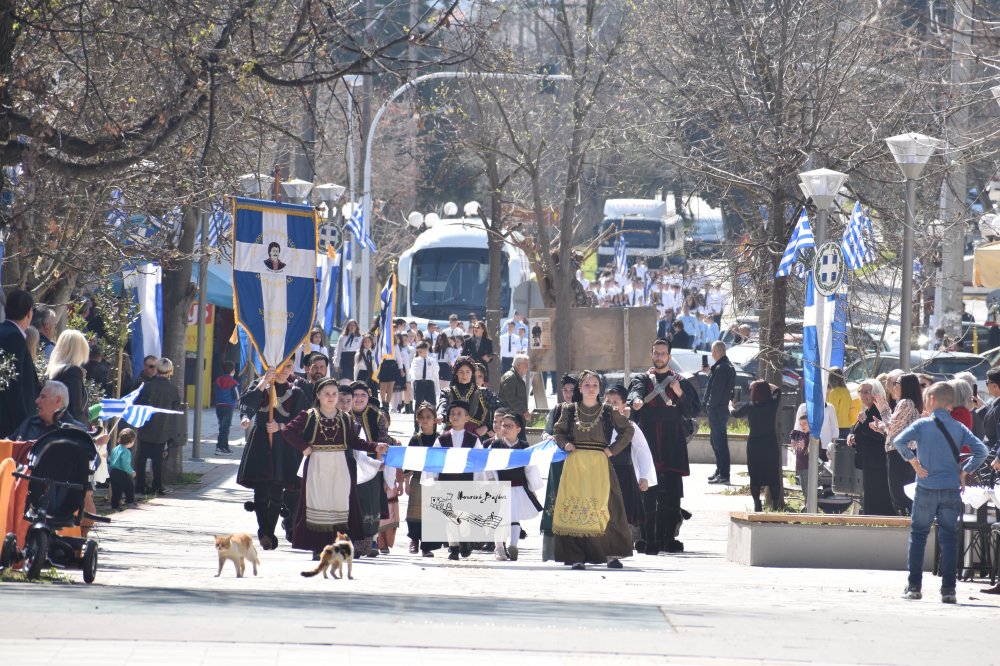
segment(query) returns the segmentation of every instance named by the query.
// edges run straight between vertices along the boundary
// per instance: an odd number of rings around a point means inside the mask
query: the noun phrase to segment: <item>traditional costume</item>
[[[663,373],[650,373],[635,377],[630,384],[627,403],[631,405],[636,399],[645,402],[641,409],[632,412],[632,417],[644,434],[650,449],[658,479],[656,490],[647,491],[644,498],[645,518],[643,525],[643,535],[648,554],[656,554],[662,550],[678,552],[683,550],[683,545],[677,538],[681,524],[691,516],[680,507],[683,494],[683,477],[690,475],[685,428],[682,420],[693,418],[700,410],[700,401],[696,390],[690,382],[670,370]],[[679,379],[682,394],[677,396],[669,386],[675,377]]]
[[[370,554],[372,540],[378,533],[382,517],[388,518],[388,510],[383,517],[383,497],[385,493],[382,474],[377,474],[372,478],[358,483],[358,495],[362,512],[362,532],[359,538],[353,538],[356,556]],[[373,443],[388,443],[390,439],[388,432],[388,422],[384,414],[370,404],[361,413],[353,412],[353,416],[366,440]],[[364,384],[356,382],[352,387],[353,390],[368,389]]]
[[[331,417],[324,416],[318,408],[312,408],[302,413],[290,422],[284,432],[286,443],[301,452],[311,447],[312,453],[305,458],[302,473],[302,490],[293,531],[292,548],[319,551],[333,542],[337,532],[343,532],[354,538],[363,534],[362,513],[357,491],[357,463],[352,451],[375,452],[375,444],[360,439],[350,416],[339,411]]]
[[[452,384],[441,392],[438,403],[438,415],[441,420],[447,422],[449,406],[457,402],[468,404],[469,420],[464,428],[473,435],[478,435],[477,430],[484,425],[489,433],[493,430],[493,414],[498,403],[494,395],[476,386],[475,381],[475,363],[468,357],[463,356],[455,360],[453,371]],[[473,371],[473,378],[470,384],[457,384],[457,370],[464,365],[468,367]]]
[[[510,522],[509,546],[505,557],[499,557],[505,547],[504,535],[498,530],[495,543],[498,559],[518,559],[517,551],[521,530],[521,522],[535,518],[544,509],[534,493],[543,487],[544,482],[537,467],[528,466],[519,468],[496,471],[495,474],[498,481],[511,483],[510,507],[511,511]],[[527,442],[519,439],[512,444],[499,436],[486,442],[485,448],[498,448],[521,449],[529,448]],[[518,414],[518,422],[523,422]]]
[[[269,539],[271,549],[277,546],[275,531],[278,519],[284,509],[286,516],[284,523],[286,538],[291,542],[295,513],[298,504],[300,484],[297,473],[302,457],[302,453],[286,443],[280,430],[270,435],[265,429],[270,417],[270,390],[254,387],[241,397],[241,406],[247,415],[252,415],[252,421],[247,433],[246,442],[237,477],[239,484],[254,491],[254,500],[246,504],[247,509],[256,513],[259,537],[263,549]],[[275,384],[274,422],[287,425],[308,406],[300,387],[289,381],[284,384]]]
[[[467,430],[457,432],[453,429],[449,429],[439,436],[433,446],[449,448],[482,448],[482,444],[478,437]],[[469,481],[486,479],[483,473],[433,473],[427,472],[421,481],[422,485],[432,485],[436,481]],[[455,553],[460,553],[462,557],[468,557],[474,544],[469,542],[461,542],[457,540],[449,541],[450,559],[456,559]],[[422,547],[425,551],[439,548],[444,544],[424,542]],[[451,406],[460,406],[468,409],[468,404],[460,401],[451,404]]]
[[[422,495],[420,481],[422,472],[416,471],[405,472],[408,476],[407,484],[408,492],[408,499],[406,519],[408,536],[411,540],[410,553],[416,553],[416,548],[420,546],[423,540],[421,525],[421,511]],[[437,440],[439,434],[435,431],[429,434],[417,433],[412,436],[407,445],[413,447],[433,447]],[[423,547],[424,556],[430,556],[431,550]]]
[[[555,538],[555,560],[581,568],[584,562],[604,564],[607,560],[632,556],[632,544],[618,477],[605,450],[610,449],[612,456],[621,453],[631,442],[633,431],[631,422],[608,405],[602,404],[589,408],[577,403],[563,404],[560,416],[554,427],[554,438],[561,449],[571,442],[575,448],[566,458],[556,499],[552,528]],[[612,432],[618,432],[612,445]]]

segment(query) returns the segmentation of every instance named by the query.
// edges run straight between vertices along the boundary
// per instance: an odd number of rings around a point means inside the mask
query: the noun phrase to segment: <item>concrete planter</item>
[[[776,567],[842,569],[907,570],[907,559],[910,519],[897,517],[745,513],[732,513],[729,530],[727,560],[742,565]],[[934,560],[935,538],[933,531],[928,538],[924,560],[924,571],[930,571]]]
[[[709,435],[699,433],[694,436],[688,445],[688,456],[690,464],[716,464],[715,456],[711,447]],[[728,436],[731,464],[738,465],[746,465],[747,459],[746,446],[748,435],[730,433]]]

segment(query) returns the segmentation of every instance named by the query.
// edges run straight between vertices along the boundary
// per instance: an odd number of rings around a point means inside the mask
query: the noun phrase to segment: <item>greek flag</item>
[[[158,413],[167,414],[182,414],[183,412],[154,407],[147,405],[134,405],[135,401],[141,393],[143,387],[141,386],[129,394],[120,398],[108,398],[102,399],[99,417],[102,420],[121,419],[136,428],[140,428],[147,424],[154,414]]]
[[[394,346],[393,322],[396,300],[396,276],[393,272],[388,278],[381,292],[380,298],[381,306],[379,324],[375,346],[375,360],[376,372],[384,359],[393,358]]]
[[[353,244],[350,240],[344,243],[344,248],[341,257],[341,293],[342,315],[345,322],[351,318],[352,303],[351,299],[353,288],[353,268],[351,256],[352,252],[351,248]]]
[[[826,400],[828,372],[832,355],[833,339],[832,331],[835,313],[835,296],[823,297],[817,294],[814,288],[814,277],[812,271],[807,271],[806,276],[805,309],[803,323],[803,342],[804,398],[807,405],[809,426],[812,433],[821,433],[823,424]]]
[[[125,288],[131,292],[133,300],[137,307],[138,317],[130,324],[131,342],[131,351],[134,373],[137,378],[143,369],[142,359],[150,355],[158,358],[162,355],[163,321],[162,270],[159,264],[149,263],[134,267],[126,268],[123,278]]]
[[[525,449],[509,449],[505,448],[485,449],[472,449],[458,448],[391,446],[385,456],[384,461],[386,467],[434,473],[472,473],[504,470],[530,466],[547,467],[550,463],[564,460],[567,454],[558,447],[553,439],[548,439]]]
[[[855,206],[845,229],[841,244],[847,269],[857,270],[870,263],[874,262],[875,256],[871,246],[872,238],[872,223],[869,215],[863,211],[860,202],[856,202]]]
[[[334,322],[336,301],[339,285],[340,259],[333,247],[328,245],[326,252],[318,253],[317,266],[317,308],[315,321],[324,331],[331,332]]]
[[[360,243],[367,246],[374,253],[377,249],[367,230],[367,226],[363,216],[363,211],[361,206],[355,206],[353,213],[347,225],[355,239]]]
[[[627,246],[624,234],[620,234],[616,240],[614,255],[614,259],[616,275],[622,278],[626,277],[628,272],[627,259]]]
[[[807,214],[804,207],[781,259],[775,277],[784,277],[790,275],[793,267],[797,260],[799,253],[815,246],[815,242]]]
[[[212,203],[212,211],[209,217],[209,228],[208,243],[209,247],[218,247],[219,239],[232,227],[232,215],[225,209],[222,201],[216,201]],[[196,246],[201,244],[201,232],[200,227],[196,237]]]
[[[259,352],[265,369],[276,368],[292,355],[308,336],[316,313],[317,215],[314,207],[261,200],[236,198],[233,233],[233,282],[235,319],[246,332],[252,345]]]

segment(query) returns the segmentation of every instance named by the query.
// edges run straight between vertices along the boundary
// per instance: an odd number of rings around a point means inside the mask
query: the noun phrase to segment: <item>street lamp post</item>
[[[807,197],[811,198],[817,208],[817,220],[815,236],[815,245],[818,250],[826,240],[826,226],[828,210],[846,179],[847,174],[827,169],[817,169],[800,173],[800,188]],[[816,513],[818,509],[818,472],[819,460],[818,451],[821,444],[818,437],[820,433],[815,432],[809,450],[808,478],[806,500],[806,513]],[[816,292],[814,303],[817,333],[820,337],[825,334],[825,298]],[[828,368],[818,368],[821,377]],[[825,410],[825,403],[817,407]],[[820,340],[819,348],[823,349],[824,345]]]
[[[915,133],[908,133],[891,137],[885,140],[896,162],[899,166],[905,178],[905,211],[902,258],[902,272],[900,330],[900,368],[907,373],[911,366],[911,350],[913,290],[913,233],[915,201],[915,184],[926,164],[942,143],[939,139]]]
[[[373,144],[379,122],[391,103],[402,94],[429,80],[450,79],[464,79],[473,78],[495,80],[534,80],[547,81],[572,80],[572,76],[563,74],[536,74],[444,71],[427,74],[415,78],[396,89],[383,103],[374,115],[366,140],[363,181],[362,208],[364,228],[369,231],[372,227],[372,198],[371,185],[372,165],[371,156]],[[371,261],[370,248],[364,243],[364,239],[358,239],[361,243],[361,267],[359,305],[359,320],[363,328],[369,326],[371,321],[370,303],[371,297],[370,281]]]

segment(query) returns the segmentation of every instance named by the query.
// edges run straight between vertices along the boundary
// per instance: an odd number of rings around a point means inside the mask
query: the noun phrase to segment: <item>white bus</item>
[[[431,320],[445,326],[450,314],[455,314],[465,323],[470,312],[485,319],[489,265],[486,230],[478,218],[442,218],[420,234],[412,245],[400,255],[397,266],[397,316],[424,326]],[[522,250],[505,242],[503,249],[504,257],[501,263],[501,321],[508,319],[518,310],[526,316],[529,309],[544,306],[527,257]]]
[[[668,212],[667,201],[646,199],[607,199],[604,206],[604,218],[599,229],[600,234],[613,227],[623,231],[626,242],[626,252],[631,264],[638,257],[645,257],[648,267],[661,267],[665,262],[680,264],[684,259],[684,235],[682,218],[675,213]],[[598,250],[599,267],[603,268],[613,261],[614,249],[617,236],[612,235],[602,243]]]

